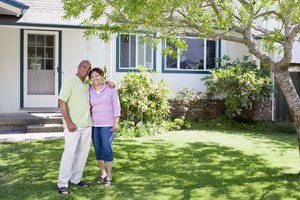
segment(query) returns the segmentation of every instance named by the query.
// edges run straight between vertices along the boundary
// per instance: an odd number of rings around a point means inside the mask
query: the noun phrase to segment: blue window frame
[[[117,72],[132,71],[136,71],[138,66],[140,65],[144,66],[150,70],[156,70],[156,48],[152,48],[152,40],[146,41],[143,40],[143,36],[142,35],[138,35],[120,34],[117,38],[116,46],[117,52],[116,51],[117,67]]]
[[[203,39],[192,37],[182,37],[179,39],[185,40],[188,45],[187,50],[183,51],[179,50],[173,44],[173,46],[166,40],[163,44],[163,49],[167,46],[171,46],[175,52],[176,50],[178,55],[176,58],[167,55],[163,55],[162,60],[162,69],[163,73],[210,73],[210,70],[217,66],[216,60],[219,56],[220,52],[220,44],[219,46],[220,41],[214,40]]]

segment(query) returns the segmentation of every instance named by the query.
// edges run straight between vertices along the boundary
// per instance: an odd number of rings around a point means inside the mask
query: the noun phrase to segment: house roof
[[[17,1],[13,0],[7,1],[9,0],[3,0],[8,4],[13,2],[17,5],[22,5],[25,7],[24,10],[27,9],[23,14],[19,16],[5,15],[0,12],[0,24],[17,25],[25,25],[23,24],[37,26],[41,25],[68,26],[81,26],[82,21],[90,16],[90,12],[83,13],[79,18],[65,19],[63,18],[64,14],[63,3],[62,5],[61,0],[19,0]],[[0,4],[0,9],[2,8],[2,4]],[[0,3],[4,1],[1,0]]]
[[[1,0],[0,3],[0,15],[8,15],[19,16],[23,14],[29,7],[26,5],[18,1],[12,0]]]

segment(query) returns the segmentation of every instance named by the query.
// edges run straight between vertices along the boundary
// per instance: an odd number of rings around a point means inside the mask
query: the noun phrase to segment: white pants
[[[68,181],[75,184],[79,183],[82,176],[85,164],[89,153],[91,142],[91,127],[85,127],[83,128],[79,128],[74,132],[69,132],[67,128],[64,129],[64,134],[65,140],[64,151],[62,155],[60,166],[58,182],[58,187],[68,187]]]

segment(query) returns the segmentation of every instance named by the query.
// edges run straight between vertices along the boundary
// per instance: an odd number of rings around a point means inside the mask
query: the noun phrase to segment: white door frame
[[[24,65],[23,82],[24,91],[23,89],[23,102],[24,108],[32,108],[36,107],[39,108],[50,107],[57,108],[58,106],[58,100],[57,102],[58,94],[58,78],[59,78],[58,74],[59,54],[59,32],[57,31],[44,31],[28,30],[24,30],[24,45],[23,50],[24,54],[23,61]],[[54,67],[55,78],[54,91],[54,95],[29,95],[28,92],[28,67],[27,58],[28,34],[54,35]]]

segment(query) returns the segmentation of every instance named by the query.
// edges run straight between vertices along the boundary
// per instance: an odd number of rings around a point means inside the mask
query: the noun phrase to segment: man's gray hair
[[[91,66],[91,62],[88,60],[82,60],[79,65],[79,66],[86,65],[87,64]]]

